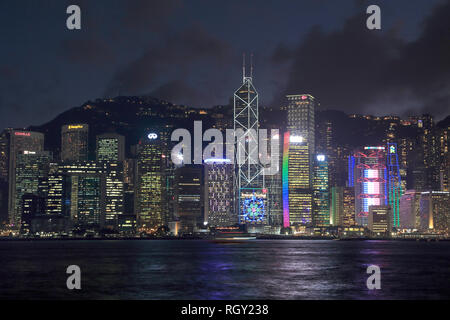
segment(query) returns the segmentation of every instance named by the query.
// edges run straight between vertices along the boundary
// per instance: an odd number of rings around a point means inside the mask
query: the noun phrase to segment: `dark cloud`
[[[156,94],[163,94],[167,97],[176,95],[177,98],[182,99],[182,92],[187,93],[185,104],[207,103],[207,101],[200,102],[201,95],[208,96],[209,90],[196,84],[197,90],[192,89],[193,85],[186,85],[186,81],[194,75],[196,79],[202,79],[201,74],[205,73],[206,78],[213,76],[218,69],[223,68],[229,63],[232,55],[229,45],[208,33],[204,28],[197,25],[178,33],[170,35],[164,43],[153,44],[139,57],[118,71],[114,76],[107,88],[105,96],[113,96],[119,93],[132,95],[152,92]],[[175,94],[174,90],[179,88],[180,92]]]
[[[157,97],[161,99],[175,103],[181,104],[185,101],[199,101],[202,97],[201,93],[197,90],[191,87],[182,81],[180,80],[172,80],[162,85],[155,90],[148,94],[153,97]]]
[[[277,96],[277,102],[281,101],[283,94],[309,92],[319,99],[323,108],[341,109],[348,112],[381,114],[414,110],[415,113],[432,112],[439,117],[449,113],[450,105],[450,18],[450,0],[435,8],[431,15],[424,20],[423,31],[420,36],[411,42],[400,40],[397,24],[389,30],[368,30],[365,26],[366,15],[359,15],[348,19],[341,30],[325,34],[319,27],[312,28],[307,36],[293,52],[281,44],[271,57],[274,64],[290,63],[288,82],[285,89]]]
[[[123,18],[123,25],[130,28],[141,31],[159,31],[163,29],[167,26],[168,20],[167,18],[176,10],[182,7],[182,0],[176,0],[150,1],[146,0],[131,0],[126,3],[124,10],[125,14]]]

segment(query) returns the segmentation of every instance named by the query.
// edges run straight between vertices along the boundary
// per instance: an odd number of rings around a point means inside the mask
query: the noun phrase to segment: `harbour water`
[[[50,240],[46,241],[0,241],[0,299],[290,299],[450,299],[450,242],[382,241],[283,240],[258,240],[239,243],[216,243],[200,240],[97,240],[73,241]],[[78,265],[81,269],[81,290],[68,290],[66,286],[66,268],[70,265]],[[381,267],[381,290],[367,290],[366,281],[369,276],[365,271],[370,264]]]

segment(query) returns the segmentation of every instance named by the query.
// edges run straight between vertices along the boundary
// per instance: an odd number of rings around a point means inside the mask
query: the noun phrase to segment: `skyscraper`
[[[105,169],[105,182],[104,186],[105,198],[105,218],[104,222],[105,226],[109,228],[116,229],[119,215],[124,214],[124,193],[123,170],[123,162],[118,162],[113,161],[109,162],[102,162]]]
[[[5,155],[8,159],[8,214],[10,223],[15,224],[15,227],[18,227],[17,222],[20,216],[17,216],[16,202],[17,198],[16,193],[16,177],[17,155],[26,151],[30,153],[43,151],[44,147],[44,135],[41,133],[28,131],[14,130],[10,129],[7,133],[8,144],[9,150],[7,155]]]
[[[387,183],[389,204],[392,208],[391,217],[392,218],[391,225],[392,227],[399,228],[400,226],[400,198],[403,192],[402,188],[400,170],[398,158],[397,143],[387,143],[387,157],[386,161],[387,167]]]
[[[191,233],[196,229],[196,227],[203,224],[205,218],[204,213],[204,192],[203,188],[204,184],[203,177],[203,165],[184,165],[184,166],[177,168],[175,172],[175,216],[180,220],[182,232]]]
[[[96,137],[96,155],[97,161],[112,161],[119,162],[124,161],[125,157],[125,137],[121,135],[114,133],[105,133]]]
[[[233,166],[230,159],[205,159],[205,219],[210,227],[222,227],[234,225],[238,222],[236,216],[233,211]]]
[[[404,229],[414,229],[418,230],[420,227],[420,199],[421,193],[414,190],[406,190],[404,194],[400,197],[400,227]]]
[[[349,170],[354,172],[355,198],[355,220],[358,225],[367,226],[368,220],[369,207],[374,205],[379,206],[388,204],[387,173],[385,162],[385,147],[377,146],[370,146],[355,152],[351,159],[352,166],[353,167]]]
[[[283,165],[283,211],[284,227],[291,225],[307,225],[312,223],[312,208],[313,198],[311,174],[311,167],[309,145],[303,136],[292,135],[287,131],[284,136]]]
[[[287,95],[288,106],[287,109],[287,128],[291,133],[293,135],[302,136],[309,146],[311,159],[315,153],[315,118],[316,100],[311,94],[299,94],[297,95]]]
[[[431,231],[437,232],[448,233],[450,220],[450,193],[445,191],[429,191],[427,192],[422,192],[420,200],[420,229],[423,231]]]
[[[141,139],[137,148],[137,160],[135,192],[135,210],[137,218],[138,227],[143,231],[151,233],[156,231],[156,229],[164,224],[165,197],[164,188],[165,156],[163,152],[163,145],[161,141],[159,132],[149,132],[146,136]]]
[[[329,197],[329,192],[328,163],[325,155],[317,155],[313,171],[314,175],[313,190],[313,226],[324,227],[331,225],[330,224]]]
[[[124,136],[114,133],[105,133],[96,137],[96,153],[97,161],[101,163],[105,166],[105,204],[105,226],[110,228],[117,229],[118,216],[124,213],[124,169],[125,147],[125,140]]]
[[[46,194],[46,183],[49,167],[49,163],[51,159],[51,153],[42,151],[38,152],[30,151],[24,151],[18,154],[17,153],[17,158],[15,174],[15,191],[14,208],[12,216],[10,218],[12,224],[19,226],[21,220],[23,205],[23,196],[27,194],[31,194],[44,197]]]
[[[307,225],[312,223],[313,199],[313,168],[315,149],[315,98],[308,94],[302,94],[300,95],[289,95],[286,97],[288,102],[287,111],[287,128],[288,132],[285,134],[283,168],[283,206],[284,225],[286,226],[286,217],[289,216],[290,225]]]
[[[103,163],[99,163],[92,161],[82,161],[80,162],[64,163],[59,165],[55,175],[64,177],[71,180],[62,183],[71,185],[70,186],[70,219],[75,223],[83,227],[92,228],[99,228],[105,225],[105,215],[106,177],[106,169]],[[69,198],[64,195],[68,191],[64,191],[63,194],[64,198]]]
[[[61,159],[63,162],[67,162],[84,161],[88,160],[88,140],[89,126],[86,124],[71,124],[62,126],[61,139]]]
[[[369,207],[368,224],[368,228],[374,235],[381,236],[388,236],[390,232],[392,227],[391,223],[392,219],[390,216],[391,214],[391,207],[384,205],[372,205]]]
[[[265,208],[267,204],[264,176],[262,173],[264,168],[260,163],[259,158],[258,140],[259,136],[259,117],[258,102],[259,96],[253,84],[252,71],[250,73],[250,77],[246,75],[244,60],[243,71],[243,84],[234,92],[234,128],[236,136],[235,153],[235,175],[234,180],[235,200],[235,210],[239,216],[239,222],[243,224],[262,224],[266,223]]]
[[[46,213],[50,215],[56,215],[60,214],[66,217],[70,217],[70,201],[71,181],[70,176],[66,175],[59,171],[58,164],[50,163],[48,178],[48,188],[46,206]]]
[[[331,214],[330,220],[331,224],[335,226],[339,226],[350,227],[355,225],[355,192],[353,187],[331,187],[330,216]]]

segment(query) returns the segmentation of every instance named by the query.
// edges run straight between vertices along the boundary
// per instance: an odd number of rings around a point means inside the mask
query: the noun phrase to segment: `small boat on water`
[[[253,240],[257,239],[255,238],[257,237],[238,228],[231,227],[229,228],[217,229],[214,238],[211,240],[216,243],[238,243]]]

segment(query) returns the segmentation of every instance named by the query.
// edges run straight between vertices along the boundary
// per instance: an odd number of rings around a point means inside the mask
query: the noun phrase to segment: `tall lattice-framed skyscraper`
[[[259,128],[258,93],[253,85],[252,72],[247,76],[245,70],[245,58],[244,56],[243,71],[243,84],[234,92],[234,130],[236,138],[235,145],[235,164],[234,186],[235,194],[235,209],[239,216],[239,223],[263,224],[266,220],[266,213],[267,193],[263,173],[263,167],[260,163],[258,146]]]

